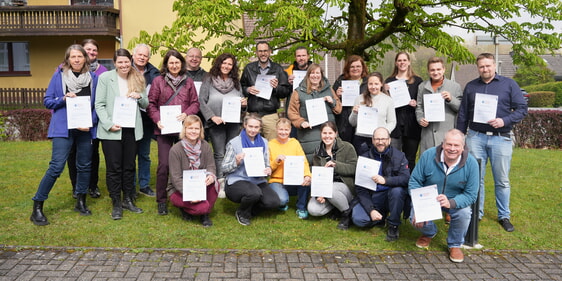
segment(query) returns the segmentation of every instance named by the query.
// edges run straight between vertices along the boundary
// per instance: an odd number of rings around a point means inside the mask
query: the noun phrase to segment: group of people
[[[470,206],[480,193],[479,219],[483,217],[484,187],[483,175],[489,157],[494,177],[499,222],[506,231],[513,231],[509,208],[509,170],[512,148],[512,126],[527,114],[527,106],[514,80],[495,74],[495,57],[487,52],[478,56],[477,64],[480,77],[468,83],[463,92],[458,84],[445,78],[445,62],[440,58],[431,58],[427,65],[430,80],[424,81],[413,72],[409,54],[402,52],[396,54],[394,72],[386,80],[380,72],[369,73],[364,60],[355,54],[346,60],[342,75],[331,86],[319,64],[312,63],[306,47],[298,47],[295,52],[295,62],[286,69],[270,59],[272,48],[265,41],[256,44],[257,61],[248,64],[240,76],[237,58],[227,52],[216,57],[208,74],[200,66],[202,54],[198,48],[190,48],[185,57],[176,50],[168,50],[159,71],[149,63],[150,48],[142,44],[135,48],[132,55],[125,49],[116,50],[114,57],[115,70],[103,72],[97,62],[97,42],[86,39],[82,45],[72,45],[66,50],[64,62],[55,72],[47,90],[44,103],[53,113],[48,135],[52,140],[52,159],[35,195],[31,221],[38,226],[49,223],[43,212],[43,204],[67,161],[70,170],[76,202],[75,209],[81,215],[92,215],[86,204],[86,193],[95,198],[101,195],[96,181],[99,162],[97,143],[101,141],[106,163],[106,182],[112,202],[112,219],[122,219],[124,209],[137,213],[143,212],[135,203],[137,177],[141,193],[156,197],[158,215],[168,215],[168,201],[180,210],[183,219],[192,220],[198,215],[202,226],[212,226],[210,214],[221,192],[230,200],[239,204],[234,216],[241,225],[251,225],[251,219],[266,209],[288,210],[289,196],[296,196],[296,214],[301,219],[327,215],[338,220],[337,228],[345,230],[352,224],[361,227],[388,226],[386,241],[397,241],[402,217],[407,218],[422,234],[415,245],[427,248],[438,230],[432,221],[418,221],[410,200],[411,190],[435,184],[439,194],[436,199],[450,222],[447,241],[452,262],[461,262],[464,258],[461,249],[471,216]],[[68,128],[66,100],[86,95],[91,102],[92,128]],[[185,170],[205,170],[206,200],[184,201],[184,174]],[[311,196],[312,166],[333,168],[331,196]],[[371,178],[376,189],[354,182],[359,157],[380,161],[380,167]],[[443,121],[428,120],[423,97],[431,94],[443,99],[445,116]],[[180,106],[182,112],[174,118],[183,125],[180,133],[166,133],[161,110],[168,105]],[[302,180],[285,184],[285,161],[294,156],[304,159]],[[410,99],[407,105],[395,107],[388,83],[401,80],[406,83]],[[372,134],[357,130],[361,111],[365,107],[374,110],[377,125]],[[494,97],[497,102],[495,118],[479,122],[481,96]],[[135,106],[136,114],[132,125],[115,124],[115,106]],[[158,147],[156,194],[150,187],[150,142],[155,137]],[[360,84],[353,106],[342,106],[343,84],[351,82]],[[235,122],[222,116],[224,100],[237,99],[241,117]],[[257,175],[248,175],[245,158],[257,156],[249,151],[257,151],[266,168]],[[264,76],[271,91],[269,98],[262,96]],[[280,117],[281,99],[286,99],[287,118]],[[299,83],[295,75],[298,70],[307,72]],[[326,118],[319,124],[311,122],[324,113]],[[138,176],[134,164],[138,156]],[[416,166],[418,148],[421,157]],[[313,108],[312,101],[322,105]],[[476,158],[483,161],[479,168]]]

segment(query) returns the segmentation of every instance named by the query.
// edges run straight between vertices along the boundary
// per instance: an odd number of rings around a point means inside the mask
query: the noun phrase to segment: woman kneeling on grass
[[[173,205],[179,208],[185,220],[191,221],[193,216],[200,215],[200,221],[204,227],[208,227],[212,226],[212,222],[209,216],[217,199],[219,186],[216,176],[216,168],[212,150],[210,146],[204,139],[204,132],[200,118],[195,115],[189,115],[184,119],[182,130],[180,134],[180,141],[171,148],[169,158],[169,167],[170,177],[167,189],[170,200]],[[206,200],[183,201],[183,170],[206,170],[206,176],[205,180],[206,190]]]

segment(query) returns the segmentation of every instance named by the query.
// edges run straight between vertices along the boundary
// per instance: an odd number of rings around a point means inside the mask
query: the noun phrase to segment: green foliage
[[[552,110],[531,110],[525,118],[519,123],[515,125],[513,130],[518,147],[529,148],[549,148],[562,149],[562,111]]]
[[[538,65],[522,66],[518,67],[517,71],[513,78],[521,87],[526,87],[524,86],[546,83],[550,82],[554,82],[554,78],[555,72],[547,67],[546,65],[542,64],[536,64]]]
[[[536,92],[530,92],[529,95],[529,99],[528,106],[531,107],[553,107],[553,106],[555,99],[555,93],[550,91],[538,91]]]
[[[550,82],[552,83],[548,83],[536,85],[526,86],[525,88],[528,92],[535,91],[552,91],[556,93],[555,101],[554,103],[554,107],[558,107],[562,106],[562,82]]]

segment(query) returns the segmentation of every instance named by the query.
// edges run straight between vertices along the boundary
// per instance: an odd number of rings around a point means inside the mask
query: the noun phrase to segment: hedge
[[[561,107],[562,105],[562,82],[552,82],[548,83],[540,84],[536,85],[526,86],[524,88],[527,92],[544,91],[550,91],[555,92],[555,96],[554,107]]]
[[[525,148],[553,148],[562,149],[562,111],[556,110],[530,110],[527,116],[520,123],[515,125],[513,129],[517,146]]]
[[[0,121],[1,131],[3,131],[2,136],[2,140],[13,140],[36,141],[47,139],[47,134],[51,116],[51,111],[46,109],[18,109],[16,110],[11,110],[0,113],[0,117],[3,121]]]
[[[537,91],[535,92],[529,92],[529,97],[528,106],[531,107],[553,107],[555,100],[555,93],[551,91]]]

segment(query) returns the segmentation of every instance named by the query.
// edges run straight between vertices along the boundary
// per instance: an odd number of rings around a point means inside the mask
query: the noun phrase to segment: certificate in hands
[[[313,99],[306,100],[306,107],[308,118],[308,122],[311,128],[312,127],[322,124],[328,121],[328,117],[326,109],[325,102],[323,98],[317,98]]]
[[[264,99],[269,100],[271,97],[273,89],[271,86],[270,81],[277,77],[274,75],[266,75],[258,74],[256,80],[254,87],[258,90],[259,90],[259,92],[256,96]]]
[[[416,222],[422,222],[431,221],[442,218],[442,213],[440,205],[436,198],[438,197],[437,185],[431,185],[425,187],[413,189],[410,192],[415,215]]]
[[[485,125],[489,121],[496,118],[498,100],[498,96],[478,93],[477,92],[475,96],[474,109],[473,122],[478,123],[484,123]]]
[[[91,100],[90,96],[79,96],[72,98],[66,97],[67,119],[67,125],[68,129],[83,128],[89,128],[93,126],[92,117],[91,104]]]
[[[170,134],[179,133],[182,128],[182,122],[176,118],[181,114],[181,105],[161,105],[159,111],[160,109],[160,121],[163,127],[161,131],[162,134]]]
[[[361,85],[360,81],[356,80],[343,80],[341,81],[342,93],[342,106],[354,106],[355,100],[360,94],[360,85]]]
[[[401,107],[409,104],[409,103],[411,99],[406,81],[407,80],[398,80],[387,83],[389,87],[390,96],[392,97],[394,104],[395,108]]]
[[[243,160],[246,173],[249,177],[262,177],[266,176],[265,171],[265,164],[263,148],[261,147],[254,147],[250,148],[242,148],[245,155]]]
[[[137,109],[137,100],[132,98],[128,98],[123,96],[117,96],[114,102],[114,106],[112,120],[115,125],[118,125],[124,128],[135,128]]]
[[[183,201],[200,201],[207,200],[206,195],[206,187],[205,183],[206,177],[206,170],[183,170],[183,178],[182,195]]]
[[[311,188],[311,197],[319,197],[332,198],[333,188],[333,175],[334,171],[333,167],[327,167],[313,166],[311,170],[312,170]]]
[[[293,90],[294,90],[299,87],[300,83],[304,80],[307,71],[299,70],[293,70],[294,79],[293,80]]]
[[[373,107],[360,106],[358,110],[357,127],[357,133],[368,135],[372,136],[374,131],[378,126],[378,109]]]
[[[241,109],[241,98],[239,97],[224,97],[223,99],[221,113],[221,118],[224,122],[229,123],[240,123]]]
[[[437,93],[435,94],[427,94],[423,96],[424,115],[425,119],[429,122],[441,122],[445,121],[445,101],[441,95],[441,93]]]
[[[302,185],[304,178],[304,156],[286,156],[283,165],[283,185]]]
[[[372,177],[378,174],[380,168],[381,162],[376,160],[365,157],[359,156],[357,161],[355,179],[355,185],[356,185],[375,191],[377,190],[377,185],[372,179]]]

